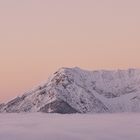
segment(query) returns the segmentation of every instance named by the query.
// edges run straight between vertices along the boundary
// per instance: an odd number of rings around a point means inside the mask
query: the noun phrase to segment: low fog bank
[[[139,113],[133,114],[128,113],[120,114],[82,114],[84,115],[78,114],[69,115],[49,114],[34,113],[32,114],[0,114],[0,140],[140,140],[140,115]]]

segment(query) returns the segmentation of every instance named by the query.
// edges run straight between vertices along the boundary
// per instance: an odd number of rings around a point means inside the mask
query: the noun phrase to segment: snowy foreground
[[[0,140],[140,140],[140,114],[136,113],[137,114],[132,114],[126,113],[124,114],[83,114],[85,115],[77,114],[69,115],[47,114],[0,114]]]

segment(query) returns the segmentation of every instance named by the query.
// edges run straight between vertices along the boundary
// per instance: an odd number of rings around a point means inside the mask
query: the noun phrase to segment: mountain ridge
[[[0,104],[0,112],[10,113],[27,112],[35,112],[56,113],[63,113],[61,114],[70,113],[88,113],[121,112],[140,112],[140,69],[116,70],[97,70],[93,71],[83,70],[77,67],[73,68],[67,68],[63,67],[63,68],[58,69],[55,73],[51,75],[46,83],[38,86],[35,88],[19,97],[17,97],[10,101],[4,104]]]

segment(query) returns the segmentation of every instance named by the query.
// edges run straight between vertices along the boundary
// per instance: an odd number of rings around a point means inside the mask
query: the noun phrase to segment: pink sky
[[[73,67],[77,66],[86,69],[94,70],[95,69],[126,69],[130,67],[136,68],[140,68],[140,0],[0,0],[0,66],[1,64],[0,73],[0,102],[22,93],[25,91],[30,89],[41,82],[47,80],[48,76],[60,67]]]

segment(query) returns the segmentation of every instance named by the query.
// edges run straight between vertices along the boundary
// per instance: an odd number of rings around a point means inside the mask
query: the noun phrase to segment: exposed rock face
[[[4,106],[4,104],[0,104],[0,108],[1,110]]]
[[[67,103],[61,100],[58,100],[58,99],[46,105],[41,108],[40,108],[39,112],[42,112],[49,113],[47,112],[52,113],[56,113],[67,114],[65,113],[69,114],[74,113],[78,113],[78,111],[73,108]]]
[[[41,85],[27,93],[23,94],[23,95],[12,100],[5,104],[0,104],[0,112],[16,113],[21,112],[35,112],[56,113],[92,113],[115,112],[140,112],[140,70],[134,69],[125,70],[111,71],[107,71],[103,70],[99,71],[90,71],[82,70],[78,68],[61,68],[51,76],[45,84]]]

